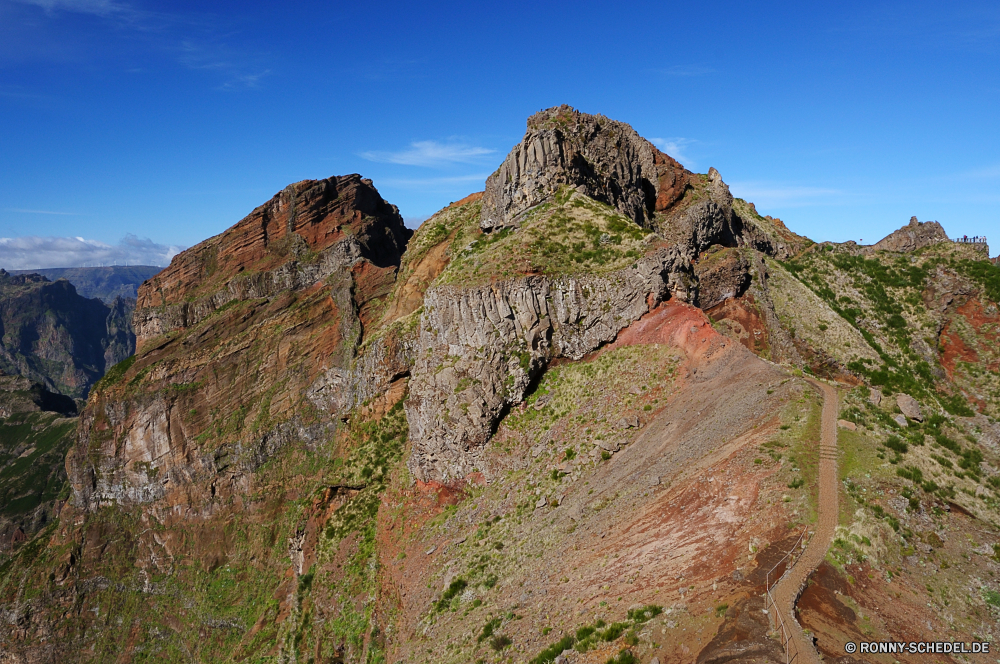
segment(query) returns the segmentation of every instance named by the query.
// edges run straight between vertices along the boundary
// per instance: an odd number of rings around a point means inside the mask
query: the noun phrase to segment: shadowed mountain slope
[[[133,304],[120,298],[107,305],[99,300],[81,297],[70,282],[63,280],[52,282],[37,274],[13,276],[0,269],[0,329],[3,335],[0,344],[0,369],[9,374],[18,374],[46,385],[49,389],[78,398],[85,397],[91,387],[109,367],[131,355],[135,344],[129,321]]]

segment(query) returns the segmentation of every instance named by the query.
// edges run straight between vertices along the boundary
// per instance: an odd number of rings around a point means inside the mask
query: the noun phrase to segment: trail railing
[[[774,615],[774,631],[779,632],[785,658],[785,664],[792,664],[799,654],[796,643],[791,637],[791,632],[786,626],[781,612],[776,605],[771,590],[787,574],[794,564],[794,560],[789,559],[798,549],[807,531],[803,531],[794,545],[789,550],[766,574],[765,593],[765,608],[770,616]],[[775,571],[786,559],[790,560],[781,576],[772,584],[770,580]]]

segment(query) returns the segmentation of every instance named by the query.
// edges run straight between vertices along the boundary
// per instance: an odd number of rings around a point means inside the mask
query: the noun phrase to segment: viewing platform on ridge
[[[987,238],[984,236],[969,236],[965,235],[956,239],[953,241],[957,243],[970,244],[987,244]]]

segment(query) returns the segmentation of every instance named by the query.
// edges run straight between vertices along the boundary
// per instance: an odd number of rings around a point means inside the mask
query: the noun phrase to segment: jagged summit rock
[[[943,242],[948,242],[949,238],[940,224],[935,221],[919,222],[916,216],[912,216],[907,225],[895,231],[872,246],[870,250],[877,251],[881,250],[899,252],[911,252],[926,246]]]
[[[514,147],[498,170],[488,178],[483,200],[481,227],[487,231],[517,225],[519,215],[544,201],[561,187],[568,186],[596,200],[609,204],[640,225],[648,227],[655,212],[668,209],[680,198],[695,176],[676,161],[658,150],[627,124],[598,115],[586,114],[564,105],[544,110],[530,117],[527,122],[527,131],[522,141]]]
[[[542,111],[528,118],[526,134],[520,143],[514,146],[499,169],[488,178],[482,200],[480,227],[487,233],[506,228],[520,228],[534,211],[557,198],[577,193],[610,207],[643,229],[651,230],[690,258],[714,244],[726,246],[749,246],[785,259],[804,241],[777,220],[759,215],[751,204],[733,197],[718,171],[711,167],[706,175],[693,173],[640,136],[630,125],[598,115],[586,114],[564,105]]]
[[[305,180],[288,186],[229,229],[175,256],[170,266],[143,284],[139,291],[135,322],[140,345],[145,338],[193,325],[219,307],[231,301],[271,295],[310,284],[362,260],[379,269],[396,269],[413,230],[406,228],[396,206],[384,201],[369,179],[354,174],[318,180]]]

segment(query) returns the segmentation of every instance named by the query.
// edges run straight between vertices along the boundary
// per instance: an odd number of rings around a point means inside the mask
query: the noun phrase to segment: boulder
[[[881,391],[875,388],[871,388],[870,392],[869,401],[872,405],[877,406],[881,404],[883,397]]]
[[[856,424],[847,420],[839,419],[837,423],[840,428],[846,429],[854,432],[857,428]]]
[[[897,397],[897,404],[903,414],[908,418],[919,422],[923,421],[922,413],[918,402],[911,396],[904,394],[899,394]]]
[[[750,264],[744,253],[735,248],[726,248],[719,245],[715,245],[701,255],[694,267],[699,286],[697,304],[701,308],[707,310],[719,305],[728,299],[741,296],[752,282],[749,271]]]

